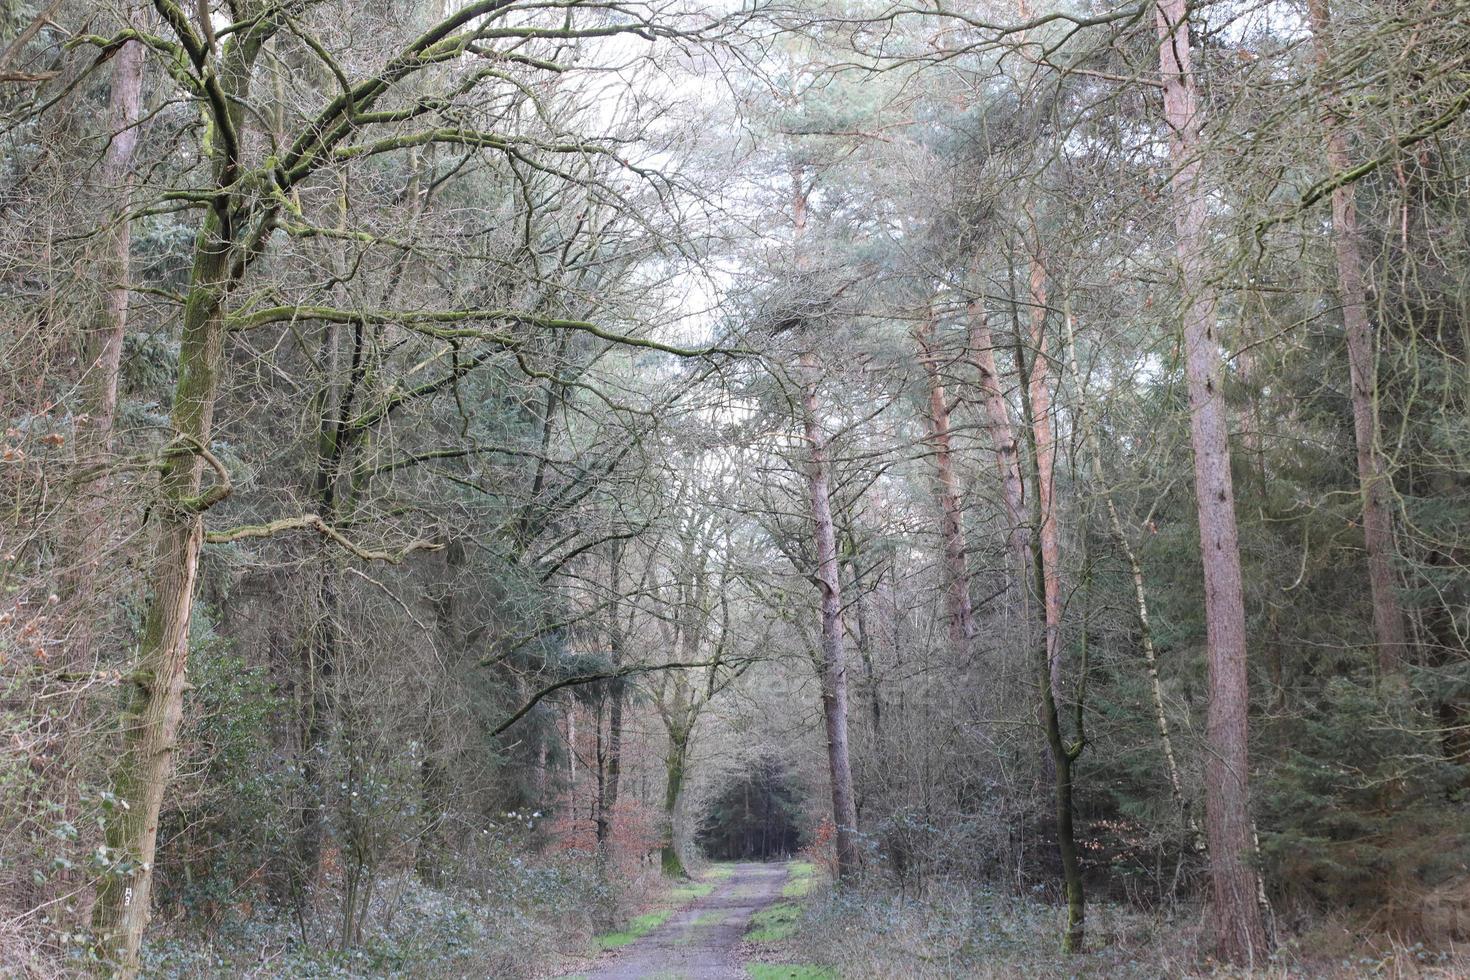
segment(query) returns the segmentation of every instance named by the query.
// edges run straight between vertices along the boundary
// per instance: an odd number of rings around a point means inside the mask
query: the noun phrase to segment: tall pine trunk
[[[1053,505],[1052,482],[1054,475],[1055,444],[1049,419],[1051,404],[1046,379],[1044,336],[1045,301],[1040,261],[1033,261],[1030,285],[1032,312],[1030,319],[1031,358],[1027,357],[1018,324],[1014,333],[1016,370],[1026,394],[1021,403],[1027,443],[1027,474],[1031,487],[1031,523],[1040,532],[1030,536],[1032,581],[1042,587],[1044,599],[1038,623],[1042,640],[1037,646],[1037,682],[1041,698],[1040,718],[1052,766],[1057,844],[1068,911],[1061,944],[1063,953],[1082,953],[1085,936],[1085,895],[1074,825],[1074,764],[1083,749],[1080,694],[1076,709],[1077,738],[1069,744],[1061,727],[1060,652],[1061,605],[1059,591],[1060,544],[1057,539],[1054,514],[1048,542],[1048,509]]]
[[[811,354],[802,355],[802,398],[804,433],[809,446],[808,471],[809,503],[814,524],[817,549],[816,579],[821,592],[821,655],[820,660],[822,703],[828,751],[838,877],[848,877],[857,870],[856,817],[849,753],[847,681],[838,554],[830,498],[826,439],[820,424],[815,367]]]
[[[988,433],[1001,482],[1003,506],[1008,524],[1007,544],[1012,563],[1012,574],[1017,582],[1023,582],[1028,574],[1029,550],[1029,533],[1019,459],[1019,448],[1015,426],[1001,384],[995,358],[995,343],[982,302],[974,299],[968,306],[970,358],[978,373],[978,385],[984,410],[984,426]]]
[[[809,505],[814,527],[817,561],[815,578],[820,590],[821,650],[819,661],[823,713],[828,755],[838,878],[847,878],[858,868],[857,824],[848,739],[848,696],[838,548],[830,496],[830,478],[826,438],[821,427],[816,357],[808,350],[799,356],[803,434],[808,445],[807,476]],[[808,195],[801,166],[793,167],[792,218],[796,268],[806,272],[810,263],[803,247],[807,227]]]
[[[1170,131],[1171,192],[1175,214],[1180,284],[1184,298],[1183,331],[1207,624],[1208,693],[1205,804],[1217,949],[1222,959],[1248,965],[1266,956],[1268,946],[1258,896],[1260,885],[1255,867],[1249,785],[1248,730],[1249,691],[1244,602],[1223,382],[1224,364],[1217,333],[1217,299],[1206,260],[1208,193],[1201,180],[1200,114],[1191,59],[1186,0],[1158,0],[1156,10],[1165,121]]]
[[[1361,237],[1358,228],[1355,187],[1348,182],[1332,191],[1333,239],[1348,358],[1358,480],[1379,666],[1384,674],[1394,671],[1405,654],[1406,632],[1404,614],[1396,592],[1392,560],[1395,548],[1391,514],[1385,499],[1392,490],[1377,443],[1376,352],[1368,310]],[[1348,141],[1332,97],[1323,113],[1327,161],[1333,172],[1342,173],[1350,168]],[[1307,0],[1318,64],[1327,64],[1331,29],[1328,0]]]
[[[958,481],[954,466],[949,404],[943,380],[941,359],[934,346],[934,320],[928,317],[916,333],[916,342],[929,387],[929,408],[927,417],[934,469],[936,501],[940,511],[951,641],[962,659],[968,658],[975,635],[975,629]]]
[[[1046,330],[1047,308],[1046,268],[1038,253],[1031,258],[1029,277],[1029,316],[1031,356],[1026,381],[1034,470],[1032,475],[1035,493],[1033,523],[1037,530],[1038,544],[1044,560],[1037,568],[1041,574],[1037,581],[1043,605],[1046,654],[1051,697],[1058,704],[1062,703],[1060,642],[1063,599],[1061,594],[1059,529],[1055,493],[1055,470],[1057,447],[1053,426]],[[1018,371],[1023,352],[1017,349]]]

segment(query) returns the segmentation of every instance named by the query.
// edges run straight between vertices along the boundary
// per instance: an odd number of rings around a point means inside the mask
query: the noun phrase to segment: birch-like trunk
[[[1209,698],[1205,771],[1206,834],[1209,847],[1216,945],[1222,960],[1250,965],[1267,955],[1268,945],[1258,898],[1260,882],[1252,860],[1254,853],[1249,787],[1248,720],[1249,692],[1244,601],[1223,382],[1224,364],[1217,332],[1217,298],[1205,257],[1208,192],[1201,181],[1200,113],[1191,63],[1187,0],[1158,0],[1155,9],[1160,55],[1164,120],[1170,130],[1171,192],[1175,216],[1180,283],[1184,295],[1183,334],[1205,598]]]
[[[1145,581],[1140,561],[1129,540],[1113,495],[1107,484],[1102,462],[1102,446],[1088,411],[1072,318],[1068,312],[1064,317],[1069,360],[1077,399],[1076,416],[1089,456],[1093,480],[1105,503],[1111,535],[1126,561],[1132,580],[1140,643],[1150,684],[1155,720],[1173,801],[1184,825],[1193,837],[1198,837],[1198,830],[1185,798],[1180,770],[1164,702]]]

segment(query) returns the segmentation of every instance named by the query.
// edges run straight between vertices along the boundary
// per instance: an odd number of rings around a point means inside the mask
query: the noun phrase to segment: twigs
[[[268,538],[291,530],[313,530],[356,557],[364,561],[400,564],[407,556],[416,552],[432,552],[442,550],[445,543],[424,539],[416,540],[396,550],[369,549],[352,541],[317,515],[307,514],[300,516],[280,519],[262,524],[244,525],[226,530],[206,532],[205,543],[214,544],[230,543],[242,540]]]

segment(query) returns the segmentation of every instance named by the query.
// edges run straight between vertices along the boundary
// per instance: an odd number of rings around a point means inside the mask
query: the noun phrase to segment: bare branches
[[[507,351],[519,347],[522,341],[510,335],[473,328],[443,328],[439,324],[478,322],[507,322],[558,331],[582,332],[616,345],[649,350],[686,358],[699,358],[722,354],[733,355],[749,353],[741,349],[723,346],[687,347],[663,343],[649,338],[613,332],[589,321],[555,318],[512,309],[425,310],[354,310],[316,306],[280,306],[230,316],[229,328],[238,331],[255,329],[269,324],[316,320],[329,322],[370,325],[394,325],[438,339],[474,339],[488,341]]]
[[[659,663],[631,665],[608,671],[586,673],[563,679],[541,688],[508,717],[491,730],[490,734],[496,736],[502,734],[523,718],[545,698],[557,692],[568,688],[645,674],[687,670],[718,666],[724,663],[718,659],[701,661],[674,661]]]
[[[207,532],[204,540],[209,544],[224,544],[243,540],[268,538],[293,530],[313,530],[363,561],[401,564],[408,555],[418,552],[430,552],[442,550],[445,546],[442,542],[420,539],[395,550],[365,548],[355,543],[314,513],[296,517],[284,518],[262,524],[244,525],[224,530]]]

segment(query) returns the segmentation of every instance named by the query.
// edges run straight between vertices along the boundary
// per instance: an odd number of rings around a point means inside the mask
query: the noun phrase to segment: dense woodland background
[[[804,847],[828,872],[804,931],[811,956],[854,975],[1050,975],[1102,956],[1102,975],[1175,975],[1227,960],[1263,971],[1457,971],[1470,920],[1470,216],[1470,3],[1455,0],[1243,0],[699,3],[694,0],[198,0],[198,4],[11,0],[0,16],[0,972],[18,974],[528,976],[627,915],[658,881],[712,857],[775,857]]]

